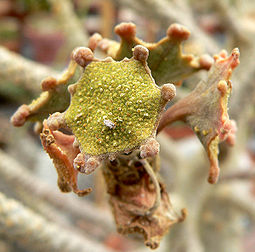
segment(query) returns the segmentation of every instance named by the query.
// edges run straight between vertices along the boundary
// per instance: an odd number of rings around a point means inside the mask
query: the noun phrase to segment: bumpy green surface
[[[67,125],[71,128],[74,134],[78,140],[83,153],[94,155],[98,155],[122,151],[136,147],[153,134],[160,111],[162,107],[161,102],[161,94],[160,90],[155,84],[146,70],[143,64],[135,60],[130,61],[114,62],[93,62],[87,66],[81,79],[79,80],[77,88],[70,105],[65,115]],[[111,129],[105,125],[104,120],[109,120],[117,126]]]

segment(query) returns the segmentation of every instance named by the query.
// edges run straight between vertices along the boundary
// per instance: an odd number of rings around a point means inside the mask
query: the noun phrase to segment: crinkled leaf
[[[124,159],[120,157],[118,159],[112,162],[108,162],[104,164],[103,170],[108,192],[110,195],[110,200],[118,231],[123,234],[130,233],[140,233],[144,236],[145,245],[153,249],[157,248],[159,245],[161,240],[168,230],[171,225],[183,220],[185,217],[184,211],[182,216],[178,215],[173,209],[163,183],[159,181],[161,189],[161,202],[158,208],[152,215],[148,216],[144,214],[154,203],[156,196],[155,189],[143,167],[139,162],[133,162],[129,159]]]

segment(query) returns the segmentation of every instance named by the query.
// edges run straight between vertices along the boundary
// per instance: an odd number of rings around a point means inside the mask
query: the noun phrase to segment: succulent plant
[[[123,23],[115,27],[115,32],[122,38],[120,43],[103,38],[98,34],[94,34],[90,39],[88,47],[80,47],[73,50],[69,67],[59,79],[48,77],[41,82],[43,93],[29,105],[22,105],[11,119],[14,126],[22,126],[27,120],[39,122],[37,130],[40,134],[42,145],[53,161],[58,174],[58,186],[62,192],[73,192],[80,196],[84,196],[93,190],[90,188],[79,190],[77,182],[78,173],[90,174],[101,165],[105,179],[115,220],[120,233],[140,232],[144,235],[145,244],[152,248],[158,248],[161,239],[171,225],[184,219],[187,212],[182,211],[182,215],[176,214],[172,207],[163,182],[157,176],[159,169],[157,162],[159,145],[155,138],[157,133],[173,122],[182,120],[191,127],[205,148],[210,162],[209,183],[216,183],[219,175],[218,154],[218,143],[225,140],[230,144],[234,144],[236,127],[235,122],[229,119],[227,106],[232,87],[230,79],[232,71],[239,63],[239,51],[235,48],[229,58],[224,50],[213,59],[209,55],[195,56],[182,54],[181,43],[189,37],[189,31],[183,26],[174,23],[168,28],[166,37],[156,43],[146,43],[136,37],[136,26],[131,23]],[[200,69],[209,70],[207,81],[201,81],[189,95],[174,104],[163,113],[165,105],[175,96],[175,85]],[[94,56],[93,51],[98,47],[110,57],[100,60]],[[84,70],[78,81],[79,66]],[[167,81],[175,84],[162,84]],[[71,85],[75,78],[76,83]]]
[[[57,130],[60,128],[65,128],[72,131],[75,137],[75,145],[81,151],[74,160],[74,167],[80,171],[89,174],[100,164],[100,161],[106,158],[114,159],[118,153],[129,152],[140,147],[142,158],[156,155],[159,149],[159,145],[155,139],[155,133],[159,121],[159,117],[166,103],[175,96],[175,87],[171,84],[165,84],[160,88],[156,86],[148,68],[146,62],[148,55],[148,50],[141,46],[134,47],[134,56],[130,59],[125,59],[119,62],[115,62],[110,57],[103,60],[99,60],[95,58],[91,50],[87,48],[78,48],[73,51],[73,58],[81,67],[86,67],[83,74],[78,82],[68,88],[71,95],[71,102],[69,108],[63,113],[56,113],[50,116],[47,121],[48,127],[52,130]]]

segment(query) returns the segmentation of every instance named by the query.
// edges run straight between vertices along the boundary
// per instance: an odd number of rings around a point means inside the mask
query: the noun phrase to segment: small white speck
[[[110,120],[104,120],[104,124],[111,129],[114,129],[116,127],[115,123]]]

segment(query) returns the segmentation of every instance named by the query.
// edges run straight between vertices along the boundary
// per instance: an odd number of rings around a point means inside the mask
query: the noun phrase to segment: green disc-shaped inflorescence
[[[145,65],[141,62],[134,59],[117,62],[111,61],[96,61],[89,64],[86,68],[81,78],[78,82],[75,92],[72,98],[70,106],[65,114],[65,120],[68,127],[71,128],[79,143],[80,148],[82,152],[91,155],[100,155],[134,149],[155,133],[155,129],[162,106],[161,92],[152,79]]]

